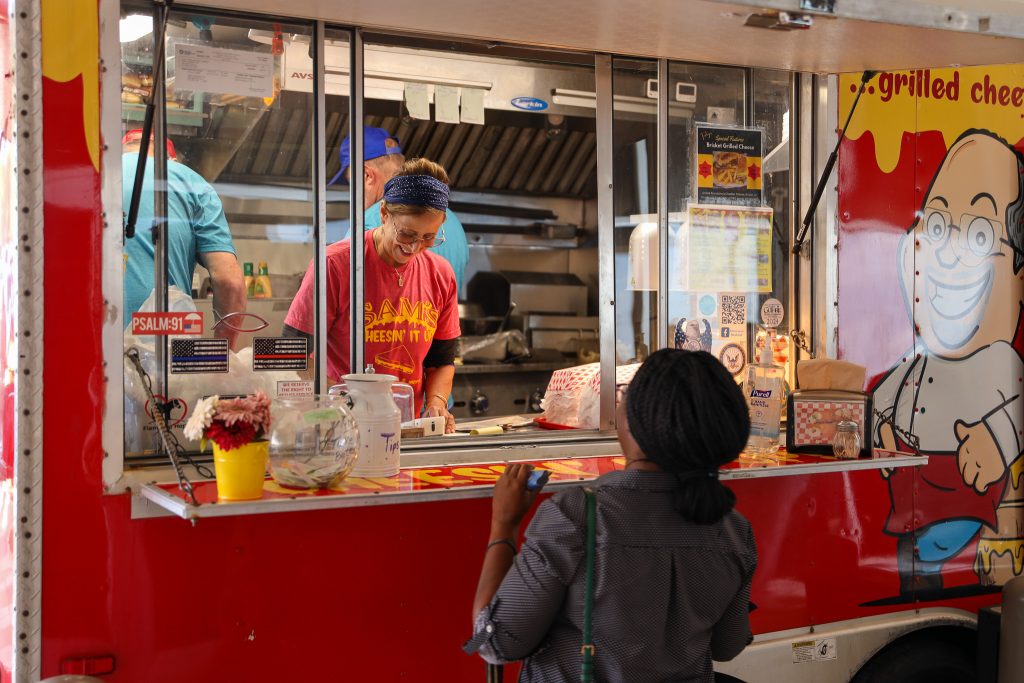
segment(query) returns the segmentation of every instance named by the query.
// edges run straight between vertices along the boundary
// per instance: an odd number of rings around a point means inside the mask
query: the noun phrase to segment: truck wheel
[[[892,683],[898,681],[902,683],[976,683],[976,673],[973,655],[956,643],[922,638],[910,638],[896,643],[875,656],[857,673],[850,683]]]

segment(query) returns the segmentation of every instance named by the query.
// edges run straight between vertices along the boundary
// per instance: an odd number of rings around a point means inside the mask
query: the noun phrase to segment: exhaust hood
[[[443,53],[438,51],[389,46],[366,45],[364,49],[364,99],[403,102],[405,83],[427,84],[429,102],[433,102],[436,85],[483,91],[484,109],[594,117],[593,106],[576,101],[561,103],[554,101],[553,93],[558,90],[594,93],[595,89],[593,69],[571,65],[518,61],[513,59]],[[296,40],[285,45],[283,89],[300,92],[312,92],[313,71],[307,43]],[[349,94],[349,45],[328,42],[325,46],[325,75],[327,94],[345,96]]]

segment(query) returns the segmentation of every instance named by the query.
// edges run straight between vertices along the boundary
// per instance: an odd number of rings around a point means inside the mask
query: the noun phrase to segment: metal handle
[[[167,427],[163,412],[163,402],[157,400],[153,393],[149,376],[144,370],[137,349],[131,347],[124,353],[139,375],[148,399],[154,407],[153,415],[156,425],[162,448],[169,459],[175,471],[180,489],[184,492],[193,505],[199,505],[192,486],[183,469],[178,457],[180,447]]]

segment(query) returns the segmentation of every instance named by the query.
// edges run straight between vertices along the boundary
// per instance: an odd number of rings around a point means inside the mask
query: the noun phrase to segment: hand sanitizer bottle
[[[773,454],[778,450],[780,439],[780,426],[782,398],[784,389],[784,369],[772,362],[773,347],[771,330],[760,353],[759,362],[749,366],[744,388],[750,413],[751,428],[747,448],[749,452],[760,454]]]

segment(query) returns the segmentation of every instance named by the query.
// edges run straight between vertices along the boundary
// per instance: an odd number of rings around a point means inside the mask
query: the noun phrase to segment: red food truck
[[[996,665],[977,637],[979,613],[999,603],[1002,584],[1024,572],[1024,369],[1020,314],[1024,303],[1024,31],[1021,11],[993,1],[952,9],[927,2],[542,2],[328,3],[225,0],[187,4],[126,0],[2,0],[3,116],[0,240],[0,524],[0,679],[14,682],[81,673],[108,681],[481,680],[485,664],[461,653],[489,518],[489,489],[508,461],[528,461],[553,472],[547,490],[578,485],[623,465],[614,436],[615,391],[653,350],[672,345],[711,351],[741,380],[763,339],[761,308],[778,314],[774,353],[795,390],[797,362],[817,355],[863,365],[876,417],[866,439],[896,457],[846,460],[804,453],[746,454],[722,472],[754,530],[760,558],[752,589],[753,644],[718,670],[746,681],[982,680]],[[350,477],[319,490],[287,487],[268,477],[257,500],[222,501],[205,450],[181,430],[198,398],[263,390],[278,402],[328,393],[325,250],[340,239],[361,247],[376,210],[369,186],[343,181],[343,158],[373,160],[364,127],[386,130],[407,157],[429,157],[448,169],[459,230],[447,233],[458,285],[463,343],[450,394],[455,436],[403,436],[398,476]],[[227,250],[267,280],[247,296],[230,336],[219,329],[218,278],[200,246],[187,253],[184,281],[167,240],[174,223],[162,199],[185,168],[203,186],[212,224],[226,228]],[[365,351],[380,321],[433,334],[437,322],[412,300],[374,311],[357,254],[349,288],[350,366],[403,369],[401,342],[385,354]],[[317,323],[305,355],[268,364],[306,270],[312,267]],[[155,179],[133,237],[124,230],[138,159],[121,140],[144,124],[151,107]],[[220,360],[196,371],[197,346],[173,343],[191,325]],[[820,176],[830,177],[798,253],[793,248]],[[141,239],[157,245],[140,268],[154,279],[132,303]],[[828,159],[845,128],[834,174]],[[832,407],[810,407],[821,424]]]

